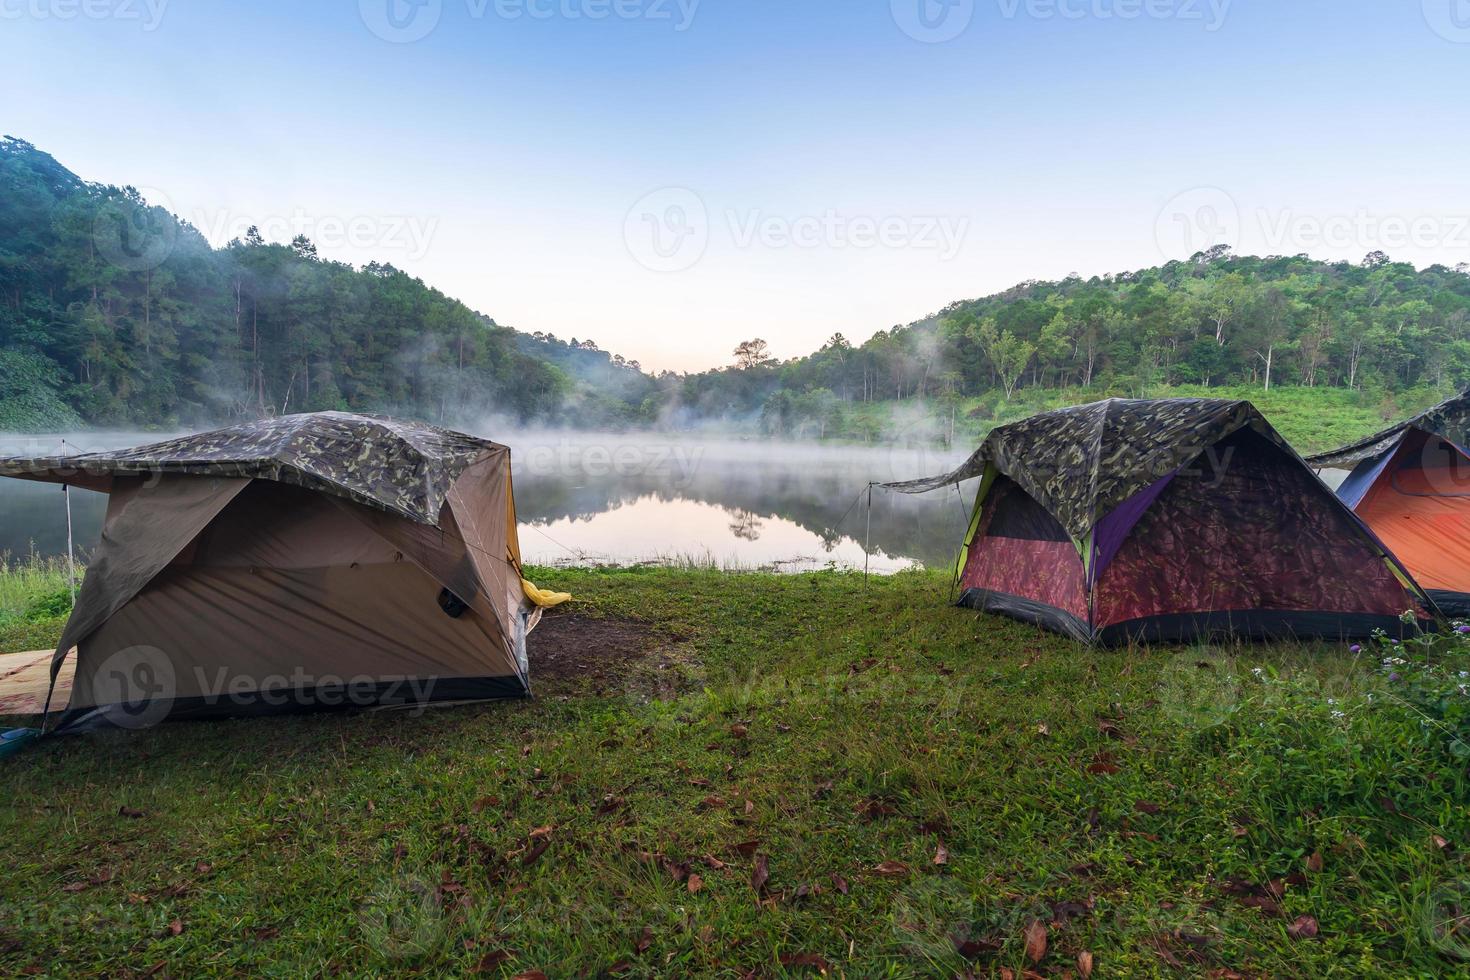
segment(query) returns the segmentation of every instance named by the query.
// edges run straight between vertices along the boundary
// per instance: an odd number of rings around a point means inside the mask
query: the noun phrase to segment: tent
[[[1365,636],[1379,627],[1397,636],[1410,627],[1399,617],[1427,618],[1433,606],[1391,555],[1311,471],[1249,402],[1211,399],[1109,400],[1040,414],[993,430],[963,466],[943,476],[889,486],[904,492],[922,492],[981,478],[957,572],[964,606],[1011,615],[1092,643],[1202,639],[1219,635],[1267,638]]]
[[[1466,392],[1414,417],[1350,445],[1307,459],[1313,467],[1351,470],[1337,492],[1343,501],[1357,513],[1413,574],[1447,615],[1470,616],[1470,454],[1470,392]]]
[[[52,682],[73,647],[77,658],[72,697],[57,730],[104,726],[139,727],[169,719],[526,696],[530,690],[525,640],[545,606],[569,597],[541,592],[521,578],[508,448],[467,435],[381,417],[328,412],[271,418],[133,449],[55,458],[0,460],[0,475],[59,483],[109,493],[102,536],[51,664]]]

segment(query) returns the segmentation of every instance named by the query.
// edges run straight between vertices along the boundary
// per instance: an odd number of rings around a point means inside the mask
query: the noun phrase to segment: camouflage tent
[[[0,459],[0,476],[48,480],[106,492],[117,478],[185,475],[268,480],[328,493],[425,524],[437,525],[448,489],[467,467],[486,456],[507,451],[503,446],[457,432],[380,416],[325,412],[264,419],[130,449],[40,459]]]
[[[1211,399],[1109,400],[1041,414],[994,430],[962,467],[940,477],[889,485],[914,494],[980,477],[980,485],[958,570],[964,606],[1003,612],[1090,641],[1113,643],[1139,639],[1191,639],[1223,633],[1241,636],[1357,636],[1378,628],[1402,632],[1401,613],[1428,616],[1428,602],[1392,557],[1312,473],[1249,402]]]
[[[1339,487],[1338,494],[1414,574],[1447,615],[1470,616],[1470,448],[1470,392],[1465,392],[1405,421],[1342,448],[1312,457],[1307,462],[1316,467],[1352,470]]]
[[[110,723],[134,727],[163,719],[525,695],[529,690],[526,638],[544,605],[559,601],[521,579],[508,448],[444,429],[376,417],[332,412],[273,418],[127,450],[54,458],[0,460],[0,476],[64,483],[110,494],[102,537],[52,663],[53,680],[71,649],[77,649],[76,678],[63,729]]]

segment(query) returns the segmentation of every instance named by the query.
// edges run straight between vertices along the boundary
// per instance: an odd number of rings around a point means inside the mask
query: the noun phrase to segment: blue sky
[[[1470,262],[1470,199],[1466,181],[1470,16],[1468,0],[956,0],[254,0],[0,0],[0,131],[30,140],[88,179],[136,185],[220,243],[252,222],[281,240],[302,229],[332,259],[391,261],[508,325],[594,340],[654,368],[695,369],[725,363],[738,340],[763,335],[782,357],[808,352],[837,330],[854,339],[1025,279],[1121,271],[1180,257],[1222,238],[1244,251],[1356,259],[1375,247],[1420,264]]]

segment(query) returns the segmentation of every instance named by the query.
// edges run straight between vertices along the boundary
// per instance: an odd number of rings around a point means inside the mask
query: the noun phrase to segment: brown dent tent
[[[1337,493],[1399,558],[1447,615],[1470,616],[1470,448],[1470,394],[1469,390],[1426,411],[1360,441],[1307,459],[1313,467],[1351,470]]]
[[[1399,618],[1429,619],[1433,604],[1371,533],[1314,475],[1249,402],[1214,399],[1108,400],[1040,414],[993,430],[972,457],[956,470],[940,477],[889,485],[903,492],[920,492],[982,478],[958,570],[962,605],[1007,614],[1092,643],[1114,644],[1140,640],[1188,641],[1220,635],[1270,638],[1367,636],[1378,628],[1397,635],[1413,628]]]
[[[525,638],[539,619],[540,605],[564,599],[538,591],[521,578],[508,448],[448,430],[373,416],[328,412],[267,419],[127,450],[57,458],[0,460],[0,475],[68,484],[110,494],[102,537],[52,662],[52,682],[71,648],[78,650],[73,694],[58,730],[109,724],[130,727],[181,718],[522,696],[530,692]]]

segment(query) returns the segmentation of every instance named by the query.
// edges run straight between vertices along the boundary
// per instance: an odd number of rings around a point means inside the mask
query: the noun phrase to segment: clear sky
[[[762,335],[781,357],[810,352],[837,330],[854,339],[1026,279],[1120,271],[1181,257],[1222,238],[1242,251],[1356,259],[1376,247],[1417,264],[1470,262],[1470,99],[1470,2],[1456,0],[255,0],[0,0],[0,131],[32,141],[88,180],[134,184],[221,244],[253,223],[279,241],[303,230],[330,259],[390,261],[507,325],[594,340],[649,367],[690,370],[727,363],[738,340]]]

